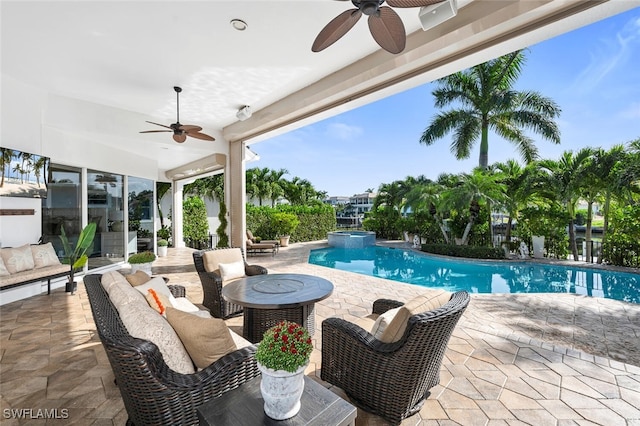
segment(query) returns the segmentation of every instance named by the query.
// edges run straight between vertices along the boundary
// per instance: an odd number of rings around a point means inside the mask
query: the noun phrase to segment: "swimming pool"
[[[451,291],[465,290],[475,293],[575,293],[636,303],[640,303],[640,275],[628,273],[522,262],[488,262],[479,260],[451,259],[432,256],[408,250],[376,246],[358,249],[330,248],[311,250],[308,263],[433,288],[441,288]]]

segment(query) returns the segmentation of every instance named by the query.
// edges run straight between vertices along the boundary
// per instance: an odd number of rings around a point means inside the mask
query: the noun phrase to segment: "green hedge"
[[[421,251],[429,253],[458,257],[484,259],[505,259],[505,254],[503,248],[496,248],[471,246],[444,244],[423,244],[421,247]]]
[[[246,227],[252,232],[254,236],[264,239],[275,239],[276,233],[271,226],[271,214],[278,212],[282,212],[295,214],[300,222],[291,235],[290,242],[297,242],[312,241],[326,239],[328,232],[336,230],[336,224],[335,211],[332,206],[326,204],[315,206],[305,206],[279,205],[274,208],[267,206],[255,206],[247,203],[246,214]]]

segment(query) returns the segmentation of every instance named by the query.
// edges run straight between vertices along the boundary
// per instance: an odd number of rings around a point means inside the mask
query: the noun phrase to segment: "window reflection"
[[[129,230],[136,232],[137,240],[137,251],[143,251],[148,250],[153,252],[153,234],[154,226],[153,203],[154,181],[135,177],[128,178],[128,210]]]
[[[87,170],[88,223],[96,222],[96,235],[94,241],[94,253],[89,259],[89,270],[113,263],[124,261],[126,251],[128,251],[130,242],[127,237],[127,246],[125,246],[124,214],[124,193],[123,176],[100,171]],[[137,243],[133,240],[133,248]]]

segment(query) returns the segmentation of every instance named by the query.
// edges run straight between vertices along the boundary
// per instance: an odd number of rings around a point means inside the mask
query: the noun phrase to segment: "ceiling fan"
[[[406,40],[406,33],[402,21],[396,12],[388,6],[381,6],[386,0],[350,0],[357,9],[350,9],[340,14],[326,25],[317,36],[312,46],[312,52],[318,52],[330,46],[347,33],[358,21],[363,14],[369,16],[368,23],[370,31],[374,39],[383,49],[395,54],[404,51]],[[389,6],[400,8],[424,7],[441,2],[445,0],[387,0]]]
[[[148,123],[163,127],[170,130],[155,130],[141,131],[140,133],[170,132],[173,132],[173,138],[176,142],[181,143],[185,142],[187,136],[208,141],[214,141],[215,139],[207,134],[201,133],[202,127],[191,125],[184,125],[179,122],[179,95],[182,90],[180,87],[174,86],[174,89],[176,93],[177,101],[177,121],[169,126],[149,121],[145,121]]]

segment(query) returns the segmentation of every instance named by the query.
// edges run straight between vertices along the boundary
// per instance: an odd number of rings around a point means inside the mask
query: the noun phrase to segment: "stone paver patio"
[[[408,425],[640,425],[640,336],[640,305],[567,294],[530,294],[474,295],[450,342],[442,369],[440,385],[436,386],[420,412],[401,423]],[[10,409],[48,409],[67,410],[68,418],[48,420],[46,424],[103,424],[124,425],[127,417],[107,359],[97,336],[86,294],[82,285],[74,296],[59,290],[0,307],[0,404],[2,424],[44,424],[45,420],[9,419]],[[348,320],[370,313],[373,300],[380,297],[407,300],[420,292],[419,287],[307,264],[309,250],[326,246],[325,242],[294,244],[275,255],[250,256],[248,262],[266,266],[271,273],[284,272],[306,273],[321,276],[333,282],[335,289],[331,297],[317,304],[316,330],[324,318],[338,316]],[[202,292],[189,249],[170,249],[168,257],[157,259],[153,273],[169,277],[172,283],[185,285],[188,297],[195,303],[202,302]],[[346,398],[340,390],[320,380],[320,331],[314,337],[315,348],[307,374]],[[384,425],[384,420],[359,409],[357,425]],[[227,321],[237,332],[241,327],[241,317]]]

